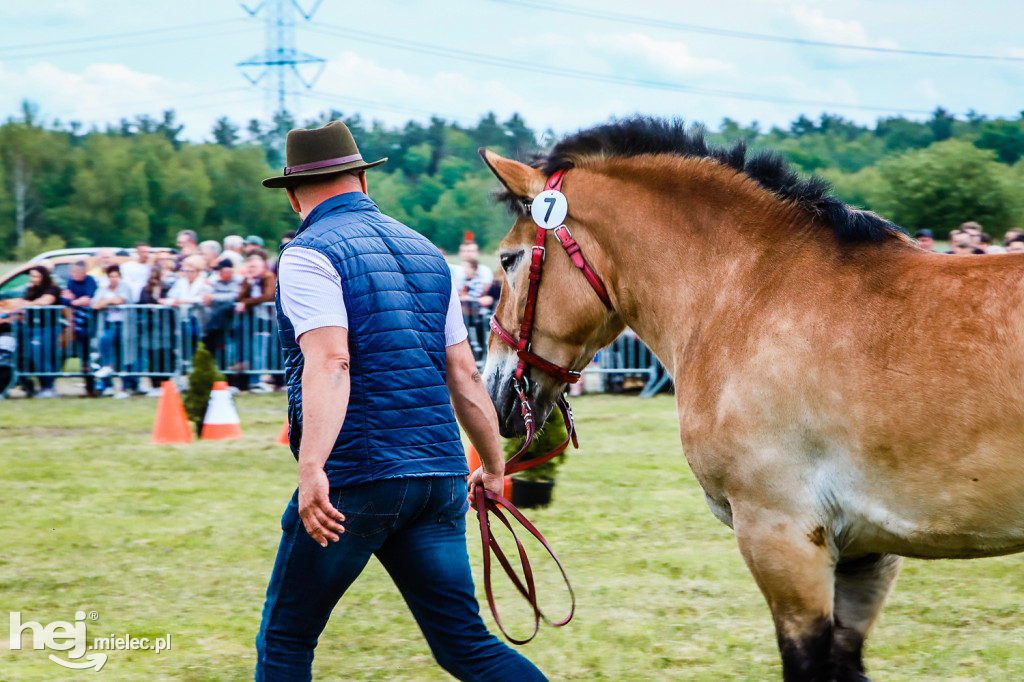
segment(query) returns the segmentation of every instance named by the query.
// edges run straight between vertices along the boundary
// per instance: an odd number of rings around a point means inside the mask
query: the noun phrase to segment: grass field
[[[278,538],[280,515],[294,485],[294,463],[284,447],[274,442],[284,416],[282,395],[239,397],[245,439],[241,441],[153,447],[148,441],[156,402],[69,399],[0,401],[0,679],[5,681],[70,679],[223,681],[252,679],[254,636]],[[552,507],[529,514],[558,550],[578,593],[577,619],[563,629],[546,628],[524,651],[554,680],[773,680],[781,676],[769,614],[735,547],[731,531],[711,517],[679,449],[672,398],[589,396],[574,401],[583,447],[562,468]],[[1024,680],[1024,556],[968,562],[908,562],[866,656],[876,680]],[[322,680],[444,680],[403,603],[379,565],[373,562],[339,606],[320,643],[314,670]],[[9,649],[6,611],[19,611],[23,621],[72,621],[76,610],[95,611],[99,619],[88,622],[88,637],[129,634],[135,637],[173,636],[171,651],[113,651],[101,673],[64,671],[48,660],[46,651]],[[505,588],[506,622],[521,634],[526,622]],[[480,584],[478,532],[470,526],[469,543]]]

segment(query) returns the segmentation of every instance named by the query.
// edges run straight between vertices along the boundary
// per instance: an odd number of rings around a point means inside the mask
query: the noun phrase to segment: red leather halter
[[[500,630],[514,644],[525,644],[536,636],[542,618],[555,627],[567,624],[574,615],[575,597],[563,566],[541,533],[505,498],[487,491],[480,485],[475,488],[474,501],[480,526],[483,548],[485,590],[491,611]],[[527,368],[533,366],[564,383],[576,383],[580,377],[580,372],[564,368],[533,353],[531,346],[536,301],[546,252],[545,244],[548,228],[538,226],[529,273],[529,284],[525,309],[518,340],[502,327],[493,316],[490,321],[490,328],[500,339],[515,350],[519,359],[513,382],[522,406],[522,415],[526,425],[526,439],[521,449],[506,462],[505,474],[510,474],[542,464],[563,452],[571,441],[574,447],[579,447],[572,412],[564,393],[557,402],[566,425],[567,439],[552,451],[541,456],[522,461],[523,456],[530,446],[535,434],[533,409],[528,397]],[[539,607],[532,569],[523,545],[502,512],[503,508],[541,543],[558,566],[572,599],[572,606],[566,619],[555,622],[548,620]],[[491,587],[491,551],[516,588],[531,605],[534,615],[534,632],[525,639],[513,639],[505,630],[498,615]],[[601,300],[609,310],[613,309],[606,287],[583,256],[578,245],[563,223],[552,230],[575,266],[581,270]],[[521,582],[490,531],[488,513],[493,513],[512,534],[516,544],[524,577]],[[552,174],[545,186],[545,190],[560,190],[567,168]]]
[[[490,327],[493,333],[507,345],[516,350],[518,358],[513,384],[521,403],[522,415],[526,425],[526,440],[522,448],[506,462],[506,473],[511,474],[543,463],[563,452],[571,441],[574,447],[578,447],[578,443],[571,409],[564,394],[558,398],[557,403],[565,421],[568,435],[566,441],[549,453],[526,461],[520,461],[534,438],[536,426],[533,416],[533,409],[527,395],[529,385],[526,376],[527,369],[531,365],[562,382],[572,384],[579,380],[580,372],[564,368],[532,352],[532,340],[536,302],[546,254],[546,236],[549,231],[553,232],[573,263],[584,275],[600,299],[610,311],[613,307],[605,285],[584,257],[578,244],[572,236],[565,223],[551,230],[538,225],[535,242],[532,251],[526,302],[518,340],[502,327],[495,317],[490,318]],[[546,182],[545,189],[561,191],[562,183],[568,169],[563,169],[554,173]]]

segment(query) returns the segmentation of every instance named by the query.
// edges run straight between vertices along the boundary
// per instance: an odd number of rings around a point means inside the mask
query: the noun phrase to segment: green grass
[[[23,621],[73,620],[75,610],[96,611],[100,619],[89,625],[89,637],[118,633],[154,637],[171,633],[174,648],[166,653],[113,651],[98,680],[246,680],[252,677],[254,636],[279,534],[278,520],[294,486],[294,463],[284,447],[274,443],[283,419],[283,397],[269,394],[237,399],[246,438],[233,442],[198,442],[184,447],[148,444],[156,400],[7,400],[0,409],[0,680],[44,681],[91,674],[65,672],[47,659],[47,651],[9,651],[6,611],[21,610]],[[537,640],[522,650],[554,680],[772,680],[781,674],[768,610],[738,554],[731,531],[712,517],[680,452],[672,398],[589,396],[574,401],[583,448],[561,467],[553,506],[529,514],[558,550],[578,593],[577,619],[563,629],[544,628]],[[868,649],[867,662],[877,680],[1024,680],[1024,556],[964,562],[909,562]],[[449,680],[434,664],[418,630],[383,570],[374,561],[336,610],[317,651],[314,673],[322,680]],[[501,592],[509,626],[521,633],[527,623],[505,587]],[[478,584],[480,573],[478,532],[470,525],[469,542]],[[551,566],[544,566],[545,586],[554,580]],[[563,596],[552,588],[544,592],[557,602]]]
[[[0,261],[0,276],[2,276],[11,270],[20,265],[20,263],[16,262],[6,262]]]

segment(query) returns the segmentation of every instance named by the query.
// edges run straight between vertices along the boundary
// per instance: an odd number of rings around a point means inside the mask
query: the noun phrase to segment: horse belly
[[[845,496],[839,516],[843,520],[838,526],[837,542],[842,554],[887,553],[913,558],[934,559],[976,558],[1024,552],[1024,509],[1019,501],[1012,501],[1015,513],[1007,514],[1011,509],[990,499],[991,506],[980,504],[969,496],[958,499],[939,494],[931,499],[912,499],[884,498],[875,494],[867,494],[853,499],[854,495]]]

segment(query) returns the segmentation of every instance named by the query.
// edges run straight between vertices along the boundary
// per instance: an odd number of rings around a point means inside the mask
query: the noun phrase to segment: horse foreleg
[[[784,682],[834,682],[835,668],[832,655],[834,578],[832,556],[826,542],[823,529],[758,508],[745,513],[734,505],[734,525],[741,553],[771,609],[781,656]]]
[[[847,561],[840,561],[835,570],[835,589],[834,620],[835,624],[834,653],[836,664],[836,678],[838,682],[864,682],[869,679],[864,673],[862,654],[865,639],[879,616],[883,603],[891,591],[901,566],[902,558],[893,555],[873,554]]]

